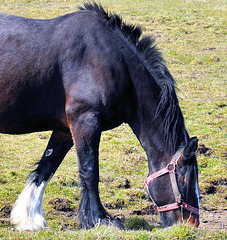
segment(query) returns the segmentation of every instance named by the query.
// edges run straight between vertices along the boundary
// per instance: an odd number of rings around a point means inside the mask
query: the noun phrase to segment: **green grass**
[[[99,2],[108,9],[121,15],[126,22],[142,26],[145,34],[152,34],[156,37],[158,46],[162,51],[168,67],[177,82],[180,105],[184,115],[187,128],[191,136],[197,136],[202,144],[211,149],[209,155],[198,155],[200,192],[202,196],[201,203],[201,209],[226,209],[227,199],[226,184],[222,184],[227,177],[226,155],[227,157],[226,124],[227,108],[226,81],[227,65],[226,36],[227,22],[226,1],[222,0],[160,0],[146,1],[148,0],[120,1],[104,0]],[[114,228],[101,227],[90,230],[77,230],[78,222],[75,214],[71,217],[58,213],[49,202],[56,197],[70,200],[72,208],[78,209],[80,196],[80,191],[77,159],[74,149],[72,149],[48,185],[44,197],[44,210],[50,229],[36,233],[20,233],[12,231],[4,214],[0,211],[0,239],[146,239],[223,239],[227,238],[225,231],[214,231],[192,228],[182,225],[163,230],[159,228],[159,219],[157,215],[139,217],[142,222],[144,218],[150,223],[150,218],[154,218],[155,226],[151,226],[153,231],[140,230],[136,231],[120,231]],[[115,209],[106,209],[114,216],[123,214],[128,222],[137,216],[134,211],[148,208],[151,204],[147,199],[146,190],[143,183],[148,173],[147,163],[144,152],[133,134],[127,125],[122,125],[114,130],[103,133],[100,149],[100,195],[104,205],[113,207]],[[8,204],[12,205],[26,183],[26,177],[33,168],[32,164],[39,160],[47,144],[50,132],[16,136],[0,135],[0,209]],[[82,1],[64,0],[23,0],[19,1],[1,0],[0,5],[0,12],[34,18],[53,18],[74,11]],[[215,187],[215,194],[207,194],[208,187]],[[129,190],[123,187],[127,178],[130,184]]]
[[[49,240],[56,239],[54,240],[67,239],[79,239],[88,240],[99,239],[103,240],[105,239],[118,240],[122,239],[129,240],[133,239],[138,240],[164,240],[183,240],[188,239],[192,240],[197,239],[203,240],[226,239],[226,234],[223,232],[220,233],[207,231],[205,230],[202,231],[185,225],[177,225],[164,230],[154,229],[151,233],[151,231],[142,230],[134,231],[121,231],[113,227],[99,226],[93,229],[89,230],[67,231],[58,231],[51,229],[44,231],[37,232],[33,233],[19,232],[15,232],[5,229],[0,232],[1,239],[36,239]]]

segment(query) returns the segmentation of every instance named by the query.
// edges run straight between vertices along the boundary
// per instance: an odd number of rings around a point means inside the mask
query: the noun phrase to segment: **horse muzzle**
[[[200,218],[199,214],[195,214],[191,212],[187,211],[183,211],[183,222],[184,224],[188,224],[194,227],[199,227],[200,222]]]

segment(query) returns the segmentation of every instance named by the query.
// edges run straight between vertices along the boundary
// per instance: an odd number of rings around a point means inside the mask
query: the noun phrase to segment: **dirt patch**
[[[48,211],[49,216],[50,215],[53,215],[61,217],[64,217],[70,219],[70,221],[73,219],[72,223],[68,223],[69,226],[73,225],[74,227],[74,221],[77,216],[78,209],[75,208],[77,207],[71,207],[72,202],[66,199],[60,198],[55,198],[50,201],[49,202],[50,206],[51,204],[55,210],[51,211]],[[62,221],[58,224],[62,225],[62,229],[68,228],[65,226],[68,224],[63,222],[65,221]]]
[[[227,178],[219,178],[219,179],[211,181],[211,185],[212,184],[215,186],[222,185],[227,186]]]
[[[199,144],[199,146],[198,146],[196,154],[199,155],[204,154],[202,155],[209,156],[213,153],[213,150],[212,149],[207,147],[203,144]]]
[[[123,208],[125,204],[124,200],[122,200],[116,199],[118,200],[114,203],[107,203],[103,205],[108,209],[122,209]]]
[[[72,210],[74,209],[69,206],[73,203],[69,201],[70,200],[59,198],[56,198],[52,199],[50,202],[49,200],[49,204],[53,206],[54,209],[58,211],[69,212],[74,211]]]
[[[122,223],[125,222],[126,218],[124,214],[119,213],[115,213],[114,215],[113,213],[113,217],[116,219],[119,219]]]
[[[142,210],[137,210],[133,211],[133,213],[131,214],[136,215],[158,215],[158,213],[154,207],[153,206],[149,206],[147,207],[140,209]]]
[[[119,185],[118,188],[122,188],[129,189],[131,187],[130,182],[127,178],[125,181],[125,183]]]
[[[203,209],[201,212],[201,219],[200,228],[205,229],[220,230],[227,231],[227,209],[225,209],[221,210],[205,211]]]
[[[201,199],[203,196],[203,194],[213,194],[218,193],[223,194],[225,199],[227,198],[227,195],[224,193],[226,192],[225,190],[227,186],[227,179],[225,178],[217,178],[217,179],[210,181],[206,181],[204,184],[203,188],[200,189]],[[214,210],[212,209],[207,209],[203,206],[205,210]]]
[[[2,214],[1,213],[2,217],[10,218],[8,217],[10,217],[11,209],[12,211],[12,206],[8,204],[6,205],[0,209],[0,211]]]

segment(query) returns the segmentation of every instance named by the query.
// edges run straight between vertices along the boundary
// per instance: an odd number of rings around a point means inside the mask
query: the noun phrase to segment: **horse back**
[[[90,108],[97,112],[102,120],[103,129],[108,129],[116,126],[125,121],[129,111],[127,107],[133,100],[129,93],[133,91],[129,84],[129,72],[126,59],[128,58],[129,51],[125,43],[104,24],[89,11],[81,11],[50,20],[41,20],[29,19],[7,15],[0,15],[0,92],[0,132],[7,133],[20,133],[55,129],[67,127],[66,110],[66,102],[70,111],[79,111]]]

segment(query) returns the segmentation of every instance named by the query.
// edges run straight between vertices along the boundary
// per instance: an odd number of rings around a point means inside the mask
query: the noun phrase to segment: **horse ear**
[[[197,149],[198,145],[198,141],[197,137],[194,137],[190,139],[184,150],[183,155],[183,159],[188,160],[186,159],[190,159],[195,153]]]

